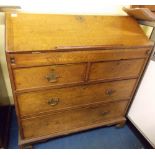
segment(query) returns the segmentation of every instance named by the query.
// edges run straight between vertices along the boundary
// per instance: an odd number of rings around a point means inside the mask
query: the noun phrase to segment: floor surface
[[[136,149],[151,148],[151,147],[147,142],[141,135],[133,126],[132,124],[128,122],[123,128],[117,128],[114,126],[108,127],[104,127],[91,130],[66,136],[61,137],[49,140],[48,141],[33,145],[33,148],[42,149]],[[9,148],[12,149],[18,149],[18,130],[16,117],[14,109],[13,108],[12,114],[12,118],[10,132]]]

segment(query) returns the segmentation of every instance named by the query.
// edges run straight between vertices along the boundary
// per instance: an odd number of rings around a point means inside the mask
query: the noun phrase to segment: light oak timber
[[[102,50],[90,51],[86,51],[66,52],[55,52],[41,53],[21,54],[11,54],[10,57],[10,61],[12,68],[22,67],[39,66],[47,65],[64,64],[72,63],[91,62],[105,61],[120,60],[129,59],[140,58],[144,58],[148,57],[150,51],[151,50],[147,48],[145,49],[126,49],[120,50],[122,49],[110,50]],[[14,59],[14,61],[12,64],[11,60]]]
[[[43,67],[37,67],[18,69],[13,70],[15,80],[16,90],[30,88],[36,88],[36,87],[61,85],[69,83],[78,83],[87,80],[88,82],[88,77],[85,77],[85,74],[85,73],[90,71],[90,77],[89,76],[90,81],[95,80],[104,80],[130,77],[134,77],[138,76],[139,73],[142,65],[143,65],[145,59],[140,59],[136,60],[130,60],[118,61],[104,62],[88,64],[89,65],[86,72],[86,64],[76,64],[60,65],[54,65]],[[50,81],[48,78],[51,74],[55,74],[57,76],[55,81]],[[90,66],[91,64],[91,69],[89,68]],[[87,76],[89,73],[86,74]],[[74,74],[72,73],[75,72]]]
[[[138,76],[141,70],[141,66],[144,64],[145,60],[146,59],[137,59],[135,60],[124,60],[116,61],[106,62],[102,62],[92,63],[90,71],[89,79],[90,81],[97,80],[111,79],[118,78],[122,78]]]
[[[101,123],[88,125],[88,126],[76,128],[77,129],[67,130],[66,132],[60,133],[50,134],[45,136],[41,136],[36,138],[32,138],[23,140],[21,138],[19,145],[20,146],[22,145],[23,146],[22,149],[25,145],[29,144],[32,145],[30,144],[35,144],[37,142],[43,142],[48,140],[52,138],[64,136],[78,132],[85,131],[90,129],[97,128],[105,126],[110,126],[115,124],[119,124],[127,120],[126,119],[125,117],[120,117],[122,118],[117,118],[103,122]]]
[[[60,88],[64,88],[68,87],[69,89],[69,87],[80,86],[85,86],[91,84],[105,83],[106,82],[119,81],[123,80],[136,79],[139,77],[137,76],[129,76],[126,78],[117,78],[102,80],[87,81],[76,83],[72,83],[60,85],[48,86],[37,87],[25,89],[14,90],[14,91],[17,95],[19,94],[31,92],[44,90],[48,90]]]
[[[16,89],[18,90],[21,89],[31,88],[44,86],[61,85],[71,83],[77,83],[82,82],[85,80],[86,64],[68,64],[64,65],[56,65],[37,67],[30,68],[16,69],[13,71],[14,73]],[[55,80],[50,80],[50,76],[54,75],[52,76],[56,75]]]
[[[29,51],[46,50],[50,50],[54,49],[58,47],[73,46],[94,46],[99,45],[97,46],[104,45],[108,46],[111,45],[135,46],[146,45],[152,45],[140,27],[134,19],[130,17],[126,16],[102,16],[80,15],[82,16],[74,15],[63,15],[41,14],[17,13],[17,17],[12,17],[10,13],[6,13],[6,40],[7,42],[6,47],[6,51]]]
[[[122,102],[118,103],[112,103],[107,106],[106,104],[100,105],[94,105],[89,107],[83,108],[77,108],[74,110],[70,110],[63,112],[63,116],[62,118],[62,113],[60,112],[56,114],[54,113],[49,113],[49,115],[23,120],[22,119],[22,123],[24,128],[24,137],[26,138],[30,138],[34,137],[43,136],[49,134],[61,132],[64,132],[70,129],[74,129],[79,127],[88,126],[88,125],[100,123],[106,121],[104,120],[109,120],[114,118],[118,118],[122,115],[124,111],[124,107],[126,106],[127,102]],[[30,130],[33,128],[35,130]]]
[[[149,59],[152,51],[153,44],[146,36],[138,24],[133,18],[126,16],[101,16],[83,15],[79,16],[75,15],[30,14],[19,12],[16,17],[12,17],[10,13],[6,13],[6,53],[9,72],[13,93],[20,132],[20,139],[19,146],[22,148],[27,145],[33,144],[51,138],[94,128],[104,126],[125,124],[126,117],[126,113],[130,105],[141,79]]]
[[[14,101],[16,114],[17,118],[17,121],[20,134],[20,136],[23,140],[23,129],[21,125],[21,122],[19,108],[18,103],[16,97],[15,91],[12,91]],[[15,90],[14,78],[13,73],[13,69],[12,71],[11,66],[9,62],[10,61],[9,57],[10,58],[8,54],[6,54],[7,67],[8,67],[9,74],[11,85],[12,90]]]
[[[119,100],[126,99],[130,98],[131,93],[136,81],[135,79],[131,80],[127,80],[119,81],[104,83],[94,84],[92,85],[66,88],[54,89],[45,91],[35,92],[23,93],[17,96],[17,100],[18,99],[21,116],[23,116],[36,113],[36,114],[40,112],[52,110],[52,111],[64,108],[71,107],[79,105],[83,105],[98,102],[102,102],[102,101],[106,102]],[[58,99],[57,104],[53,105],[48,103],[50,100],[54,99]]]

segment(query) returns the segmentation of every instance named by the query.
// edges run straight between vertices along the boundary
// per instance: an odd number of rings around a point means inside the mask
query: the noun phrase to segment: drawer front
[[[55,65],[40,67],[25,68],[19,69],[15,69],[13,70],[15,82],[16,89],[23,89],[40,87],[47,86],[61,85],[65,84],[74,83],[78,83],[84,81],[84,76],[86,69],[86,64],[81,64],[69,65],[65,64],[67,65]]]
[[[124,81],[119,81],[104,83],[90,85],[73,87],[67,88],[55,89],[43,91],[35,92],[23,93],[18,95],[17,98],[19,105],[20,113],[22,117],[34,114],[37,114],[41,112],[58,110],[67,108],[71,107],[71,108],[79,106],[83,106],[87,104],[90,104],[100,102],[106,102],[120,100],[125,99],[129,99],[131,95],[133,89],[136,82],[136,80],[122,80]]]
[[[117,79],[119,78],[136,77],[138,76],[145,61],[145,59],[136,59],[134,60],[124,60],[120,61],[102,62],[94,63],[92,64],[89,79],[90,81],[97,80]]]
[[[105,50],[88,51],[84,51],[64,52],[52,52],[42,53],[22,54],[10,54],[10,62],[13,68],[19,67],[38,66],[42,65],[61,64],[71,63],[90,62],[102,61],[111,60],[129,59],[136,58],[144,58],[149,56],[150,55],[150,51],[147,47],[147,49],[125,49]]]
[[[123,117],[123,114],[127,104],[127,102],[117,102],[115,103],[101,104],[83,108],[79,108],[60,112],[58,113],[51,113],[47,115],[40,117],[25,119],[22,120],[22,125],[25,139],[33,138],[47,135],[51,134],[55,134],[60,135],[67,132],[69,133],[73,130],[82,128],[86,127],[87,128],[92,125],[97,126],[97,125],[105,122],[106,121]]]

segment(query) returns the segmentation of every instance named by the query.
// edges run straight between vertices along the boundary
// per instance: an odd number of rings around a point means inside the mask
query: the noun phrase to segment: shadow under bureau
[[[19,127],[20,135],[19,145],[21,148],[34,143],[54,137],[64,135],[75,132],[106,125],[116,125],[120,126],[124,124],[126,119],[125,116],[128,108],[132,100],[141,77],[151,54],[152,44],[145,35],[135,20],[127,16],[93,16],[63,15],[41,14],[19,13],[15,16],[10,13],[6,13],[6,53],[8,66],[12,87]]]

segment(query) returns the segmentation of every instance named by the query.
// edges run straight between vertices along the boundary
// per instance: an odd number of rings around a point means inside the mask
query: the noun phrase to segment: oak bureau
[[[149,41],[140,27],[135,20],[127,16],[114,16],[72,15],[33,14],[19,12],[16,16],[6,12],[6,53],[8,66],[12,87],[16,111],[18,120],[20,137],[19,146],[22,148],[28,145],[54,137],[102,126],[113,125],[121,126],[125,123],[127,110],[132,100],[142,75],[150,56],[153,43]]]

